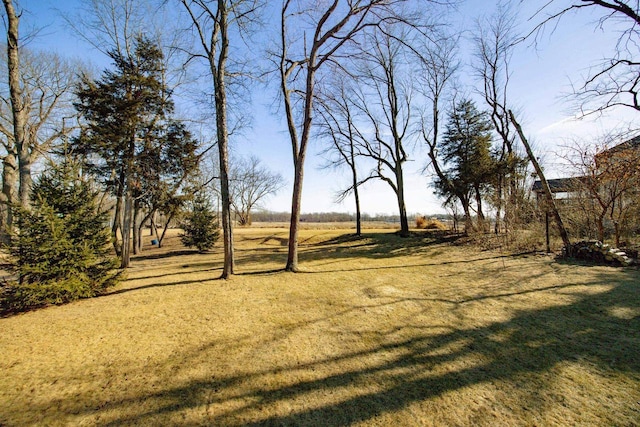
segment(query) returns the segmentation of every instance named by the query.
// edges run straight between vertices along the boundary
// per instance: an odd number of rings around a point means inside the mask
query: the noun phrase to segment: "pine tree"
[[[182,243],[188,247],[195,247],[201,252],[211,249],[215,243],[219,238],[219,228],[216,215],[211,208],[209,201],[203,193],[199,191],[191,203],[190,209],[185,216],[182,226],[184,233],[181,237]]]
[[[117,283],[120,274],[115,269],[115,260],[109,256],[109,234],[107,213],[98,211],[97,192],[93,190],[90,182],[80,176],[78,165],[65,160],[61,165],[53,165],[35,182],[31,194],[31,209],[19,208],[15,209],[17,229],[11,243],[12,269],[18,281],[6,284],[0,299],[4,310],[17,311],[52,304],[62,304],[76,299],[96,296]]]
[[[157,181],[169,174],[179,182],[183,177],[183,170],[175,171],[176,164],[192,170],[197,161],[195,154],[196,142],[181,124],[170,118],[174,110],[170,89],[166,85],[163,51],[152,40],[140,35],[135,41],[133,52],[126,54],[115,51],[110,54],[115,66],[115,70],[105,70],[100,80],[92,80],[85,76],[76,93],[79,100],[75,107],[88,124],[80,136],[74,140],[73,151],[84,159],[86,169],[99,178],[112,192],[116,199],[112,236],[116,252],[121,258],[121,268],[129,267],[131,242],[130,235],[134,225],[134,212],[138,215],[142,199],[152,185],[147,180]],[[118,244],[118,230],[122,238],[122,244]]]
[[[471,226],[471,202],[475,197],[478,219],[483,223],[482,195],[483,189],[492,181],[495,168],[495,162],[491,155],[491,132],[493,127],[487,113],[479,111],[473,102],[469,100],[464,100],[455,105],[454,109],[449,115],[445,133],[442,140],[438,145],[446,167],[444,174],[447,179],[436,181],[436,187],[441,195],[450,199],[455,196],[461,202],[465,215],[466,226]]]

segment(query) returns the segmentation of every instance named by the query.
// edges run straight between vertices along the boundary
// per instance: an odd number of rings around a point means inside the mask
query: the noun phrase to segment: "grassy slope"
[[[227,281],[215,280],[221,269],[221,252],[203,255],[182,250],[174,237],[166,249],[152,249],[133,262],[128,281],[108,296],[0,319],[0,425],[319,425],[330,426],[355,425],[638,425],[640,418],[640,278],[639,270],[558,263],[547,257],[532,255],[511,256],[493,252],[480,252],[422,237],[402,239],[382,229],[355,240],[335,230],[305,230],[301,235],[301,264],[307,273],[294,274],[279,272],[286,260],[286,229],[245,229],[236,231],[238,275]]]

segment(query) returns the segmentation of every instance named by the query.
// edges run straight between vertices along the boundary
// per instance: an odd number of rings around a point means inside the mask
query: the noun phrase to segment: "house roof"
[[[634,148],[640,148],[640,135],[626,141],[616,145],[609,149],[602,152],[597,155],[598,156],[604,155],[605,153],[612,154]]]
[[[560,178],[547,180],[551,191],[554,195],[556,193],[571,192],[579,188],[580,183],[586,180],[586,177],[573,177],[569,178]],[[640,135],[616,145],[609,149],[601,152],[596,155],[596,161],[603,156],[608,156],[631,149],[640,149]],[[536,180],[532,186],[532,191],[539,193],[543,192],[541,180]]]
[[[579,185],[583,177],[574,177],[570,178],[565,178],[551,179],[547,180],[552,194],[558,193],[574,191]],[[532,186],[532,190],[536,192],[543,192],[541,180],[536,180]]]

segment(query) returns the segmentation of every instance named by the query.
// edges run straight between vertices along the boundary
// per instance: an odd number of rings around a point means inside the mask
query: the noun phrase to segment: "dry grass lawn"
[[[127,281],[107,296],[0,319],[0,426],[60,425],[194,425],[429,426],[568,426],[640,426],[640,274],[638,270],[564,263],[539,254],[514,255],[476,250],[420,234],[404,240],[388,230],[368,230],[363,238],[350,237],[345,230],[304,230],[301,234],[301,265],[305,273],[284,273],[287,229],[236,229],[238,275],[227,281],[216,280],[221,268],[221,250],[202,255],[182,248],[174,235],[165,249],[152,248],[133,261]]]

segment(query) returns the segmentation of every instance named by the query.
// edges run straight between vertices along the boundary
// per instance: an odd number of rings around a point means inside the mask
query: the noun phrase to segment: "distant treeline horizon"
[[[351,222],[356,220],[356,213],[334,212],[316,212],[312,213],[301,213],[300,222]],[[286,222],[290,221],[290,212],[255,211],[251,216],[252,222]],[[361,216],[361,221],[384,222],[400,222],[400,215],[386,214],[376,214],[372,215],[364,212]],[[431,214],[427,215],[417,214],[412,214],[408,218],[415,218],[423,216],[429,218],[435,218],[439,220],[451,220],[452,216],[448,214]]]

